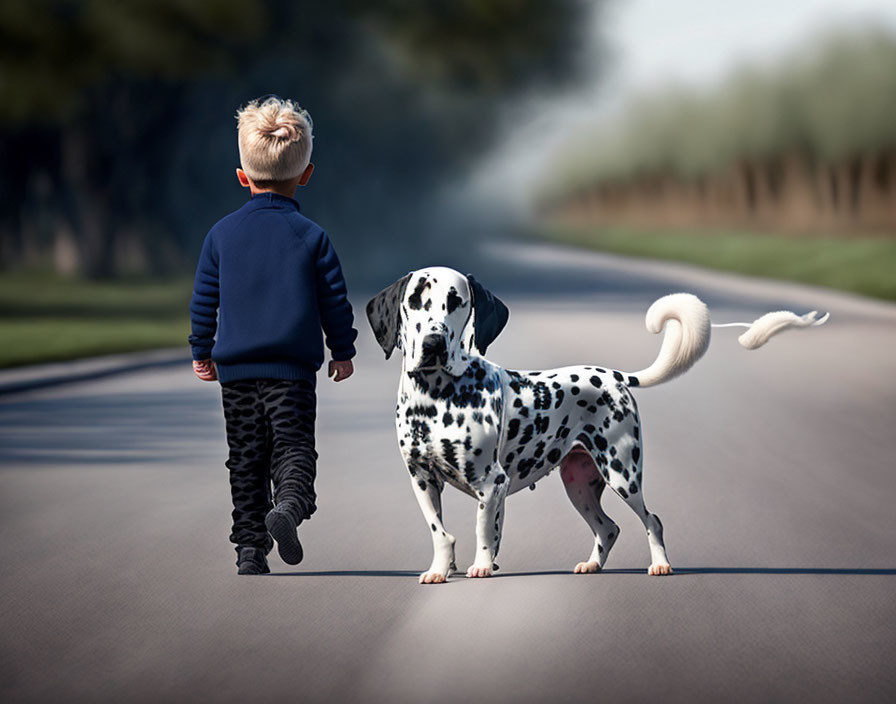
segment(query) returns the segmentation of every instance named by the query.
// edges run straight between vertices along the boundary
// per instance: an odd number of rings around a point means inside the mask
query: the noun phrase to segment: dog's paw
[[[432,571],[428,571],[421,574],[419,578],[419,584],[437,584],[446,582],[447,578],[447,575],[437,572]]]
[[[669,575],[673,573],[672,567],[667,563],[655,563],[650,566],[648,570],[648,575],[655,576],[665,575]]]
[[[594,573],[599,572],[601,568],[596,560],[591,562],[580,562],[575,566],[574,571],[575,574],[579,574]]]
[[[486,567],[473,565],[467,569],[467,577],[472,578],[488,577],[492,575],[492,570],[490,567]]]

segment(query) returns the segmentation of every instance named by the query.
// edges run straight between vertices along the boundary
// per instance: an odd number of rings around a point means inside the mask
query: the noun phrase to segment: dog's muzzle
[[[446,366],[448,359],[447,343],[444,336],[440,334],[428,334],[423,339],[421,345],[421,353],[419,367],[437,367]]]

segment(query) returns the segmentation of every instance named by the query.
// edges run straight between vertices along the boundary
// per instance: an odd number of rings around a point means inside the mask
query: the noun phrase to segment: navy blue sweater
[[[353,316],[341,267],[328,237],[318,225],[301,215],[296,200],[273,193],[254,194],[247,203],[215,224],[206,236],[197,269],[191,305],[192,333],[189,338],[194,360],[214,359],[221,383],[247,378],[304,379],[312,382],[324,359],[321,329],[334,360],[347,360],[355,356]]]

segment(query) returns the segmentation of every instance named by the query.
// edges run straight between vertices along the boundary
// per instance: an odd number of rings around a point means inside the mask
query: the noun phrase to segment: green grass
[[[618,227],[581,227],[547,226],[534,231],[534,237],[620,254],[692,263],[700,266],[750,275],[789,280],[839,289],[877,298],[896,300],[896,238],[863,236],[796,236],[767,233],[738,231],[646,230]]]
[[[189,329],[189,304],[192,282],[188,279],[164,281],[120,281],[98,282],[68,279],[45,274],[1,273],[0,281],[0,368],[179,345],[185,345]]]

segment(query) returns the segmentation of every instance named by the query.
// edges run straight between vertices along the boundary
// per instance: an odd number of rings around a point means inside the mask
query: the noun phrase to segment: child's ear
[[[236,168],[236,174],[240,185],[246,188],[249,188],[251,184],[249,178],[245,172],[240,168]]]
[[[301,175],[299,181],[299,186],[305,186],[309,181],[314,170],[314,164],[310,162]]]

